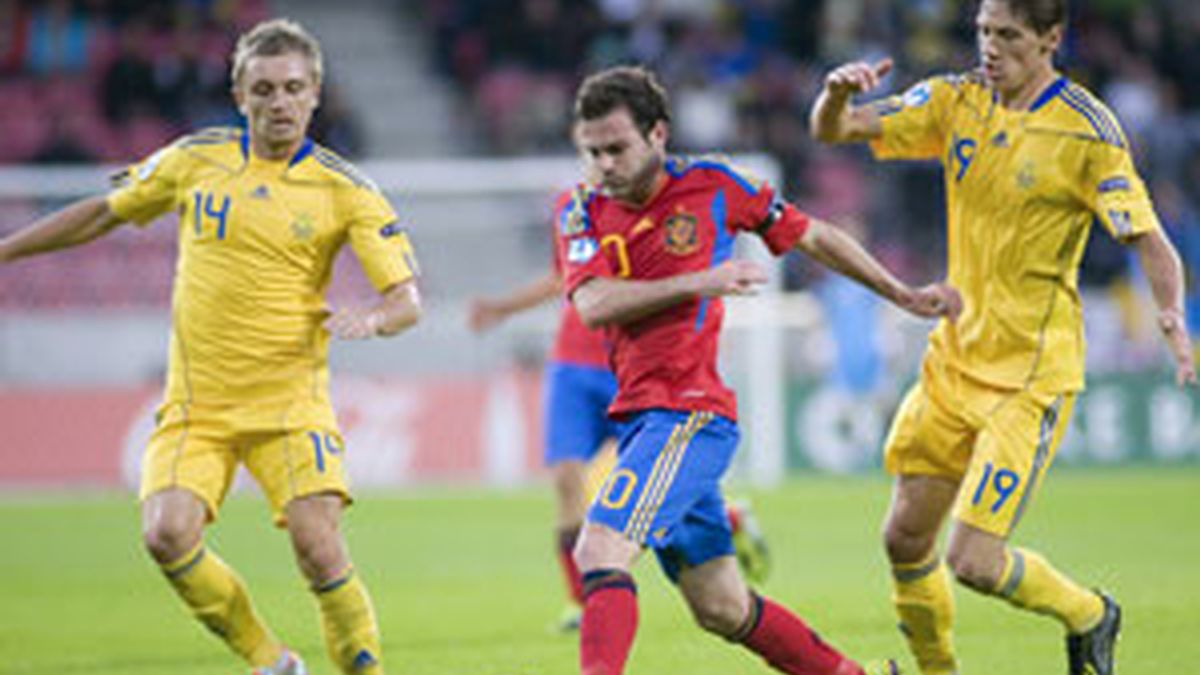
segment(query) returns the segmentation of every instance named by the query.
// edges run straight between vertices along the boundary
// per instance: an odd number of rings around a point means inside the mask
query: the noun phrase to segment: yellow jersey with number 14
[[[879,159],[938,159],[943,166],[948,232],[948,281],[962,293],[964,310],[956,324],[942,320],[930,337],[930,352],[969,377],[994,387],[1062,392],[1082,389],[1085,346],[1077,274],[1092,222],[1098,222],[1121,242],[1159,227],[1146,190],[1135,169],[1124,134],[1112,113],[1086,90],[1062,77],[1049,86],[1028,110],[1007,110],[976,74],[938,77],[919,83],[903,94],[873,103],[881,118],[882,134],[870,144]]]
[[[282,430],[297,424],[334,423],[328,396],[328,334],[321,324],[328,315],[324,297],[337,253],[348,241],[374,287],[381,291],[410,279],[417,270],[412,248],[390,205],[370,181],[333,153],[308,141],[289,160],[271,161],[254,156],[242,129],[219,128],[202,131],[167,146],[123,174],[123,184],[108,195],[109,208],[119,217],[142,225],[169,211],[179,212],[178,255],[172,299],[172,326],[164,406],[177,405],[229,415],[246,429]]]

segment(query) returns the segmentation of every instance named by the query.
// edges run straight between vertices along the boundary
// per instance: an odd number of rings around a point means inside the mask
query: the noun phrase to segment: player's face
[[[248,59],[239,81],[234,86],[234,94],[240,111],[246,118],[252,142],[256,150],[273,157],[286,156],[301,143],[319,99],[319,86],[309,60],[303,54],[291,52],[272,56],[255,56]]]
[[[665,157],[667,130],[666,123],[659,121],[646,136],[640,132],[627,108],[621,107],[598,119],[580,121],[576,129],[577,144],[585,159],[588,175],[597,178],[605,190],[615,198],[632,203],[642,203],[651,196]]]
[[[1061,38],[1061,28],[1056,26],[1041,34],[1014,14],[1006,0],[985,0],[981,3],[976,20],[977,36],[981,70],[988,83],[1003,95],[1021,92],[1046,73],[1053,70],[1052,57]]]

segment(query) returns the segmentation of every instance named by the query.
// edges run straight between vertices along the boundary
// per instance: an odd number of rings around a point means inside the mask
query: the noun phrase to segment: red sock
[[[566,583],[569,596],[576,604],[582,605],[583,601],[582,584],[581,576],[573,557],[573,551],[580,532],[579,526],[561,528],[558,532],[557,555]]]
[[[792,675],[857,675],[862,672],[858,666],[828,645],[798,617],[785,608],[769,600],[755,595],[751,615],[740,639],[743,645],[760,656],[777,670]]]
[[[582,675],[620,675],[630,652],[637,627],[638,613],[635,583],[629,574],[621,570],[605,569],[592,571],[583,575],[583,612],[580,635],[580,666]]]

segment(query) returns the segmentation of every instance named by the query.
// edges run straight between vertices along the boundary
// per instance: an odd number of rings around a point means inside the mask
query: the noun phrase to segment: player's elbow
[[[593,279],[576,288],[570,295],[569,299],[572,303],[581,321],[588,329],[595,330],[603,327],[612,322],[614,318],[607,300],[607,295],[602,288],[603,282],[599,280]]]

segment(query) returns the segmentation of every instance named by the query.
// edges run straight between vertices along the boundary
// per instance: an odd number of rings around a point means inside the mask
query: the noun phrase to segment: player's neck
[[[630,195],[631,199],[628,202],[630,206],[640,208],[645,206],[655,199],[666,185],[667,179],[667,174],[663,167],[660,165],[652,180],[646,182],[646,186],[635,194]]]
[[[1007,91],[997,91],[1001,106],[1010,110],[1027,111],[1037,99],[1059,76],[1051,64],[1047,64],[1045,68],[1040,69],[1029,77],[1024,84]]]
[[[294,141],[282,144],[272,144],[260,139],[251,137],[250,147],[250,151],[256,158],[269,161],[282,161],[291,158],[299,149],[303,142],[303,137]]]

